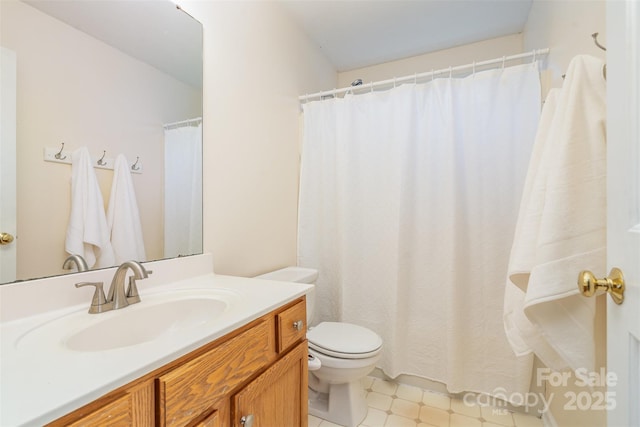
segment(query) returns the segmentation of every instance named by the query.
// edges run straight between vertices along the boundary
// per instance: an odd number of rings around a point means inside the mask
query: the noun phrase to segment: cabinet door
[[[308,380],[307,375],[307,344],[305,340],[234,396],[232,427],[242,427],[241,417],[252,417],[253,421],[252,427],[271,427],[275,426],[288,427],[306,427],[308,422],[307,391]]]
[[[214,411],[214,412],[201,421],[196,423],[193,427],[221,427],[221,419],[219,411]]]

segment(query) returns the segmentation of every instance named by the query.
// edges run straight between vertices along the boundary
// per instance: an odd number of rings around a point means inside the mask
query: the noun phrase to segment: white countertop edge
[[[232,316],[233,320],[208,334],[187,344],[172,348],[144,363],[131,363],[135,365],[115,374],[105,382],[97,381],[96,387],[75,391],[74,398],[55,403],[55,398],[48,402],[38,402],[37,399],[44,397],[30,390],[22,390],[17,386],[3,382],[0,394],[0,417],[1,426],[21,426],[40,425],[50,422],[79,408],[114,390],[135,380],[198,348],[243,326],[283,305],[288,303],[308,293],[314,286],[295,283],[279,282],[209,274],[179,281],[174,283],[157,286],[154,290],[147,288],[146,294],[186,287],[196,289],[205,287],[207,283],[213,283],[217,286],[233,289],[240,289],[244,292],[253,292],[266,295],[258,296],[259,304],[243,315]],[[3,328],[19,328],[22,323],[27,331],[33,324],[28,317],[10,322],[3,322]],[[15,403],[24,400],[28,402],[28,413],[22,412],[22,407],[16,411]],[[266,289],[277,289],[278,297],[268,298],[271,292]],[[46,397],[48,392],[54,393],[56,390],[47,390],[45,386],[41,393]],[[141,297],[144,301],[145,291],[140,290]],[[3,341],[3,354],[7,350],[6,345]],[[130,348],[134,353],[139,346],[134,346]],[[10,335],[15,336],[15,331]],[[5,398],[1,396],[6,393]]]

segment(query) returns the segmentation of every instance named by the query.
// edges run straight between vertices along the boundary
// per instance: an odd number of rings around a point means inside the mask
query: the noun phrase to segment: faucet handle
[[[93,314],[98,313],[109,310],[103,288],[103,282],[81,282],[75,284],[75,287],[78,288],[86,286],[94,286],[95,289],[90,308],[89,313]]]
[[[136,278],[133,276],[129,276],[129,283],[128,288],[126,293],[126,297],[129,304],[140,302],[140,299],[136,283]],[[144,274],[143,278],[147,278],[149,274],[154,272],[150,270],[146,270],[143,266],[142,270]]]
[[[128,288],[126,293],[126,297],[129,304],[140,302],[140,299],[139,294],[137,289],[136,280],[134,276],[130,276],[129,279],[129,283]]]

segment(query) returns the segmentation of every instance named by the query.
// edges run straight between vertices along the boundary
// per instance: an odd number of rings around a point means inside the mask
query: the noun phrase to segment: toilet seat
[[[307,333],[307,337],[310,348],[318,352],[329,356],[347,359],[358,359],[371,357],[379,353],[382,345],[382,339],[374,332],[368,329],[354,324],[337,322],[323,322],[318,325],[310,329]]]

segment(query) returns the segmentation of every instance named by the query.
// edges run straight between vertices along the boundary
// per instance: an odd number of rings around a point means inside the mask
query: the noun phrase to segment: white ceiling
[[[341,72],[488,39],[522,32],[526,23],[532,0],[370,0],[366,1],[350,0],[284,0],[283,4],[312,40],[316,42],[336,68]]]
[[[326,55],[338,71],[345,71],[497,37],[522,32],[533,0],[277,0]],[[202,87],[202,27],[198,22],[178,9],[172,1],[142,0],[117,1],[111,0],[22,0],[32,6],[78,29],[158,68],[195,87]]]

